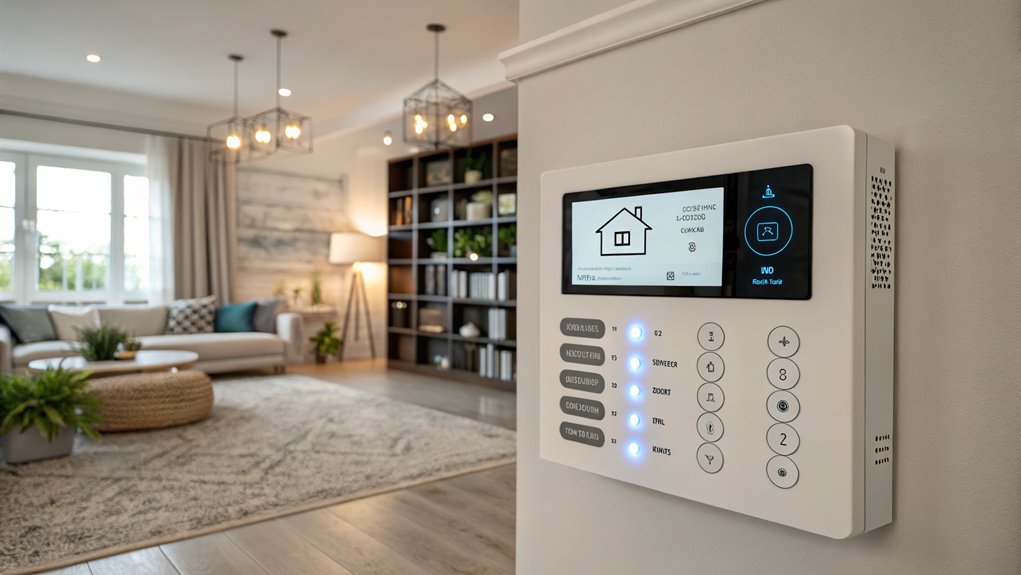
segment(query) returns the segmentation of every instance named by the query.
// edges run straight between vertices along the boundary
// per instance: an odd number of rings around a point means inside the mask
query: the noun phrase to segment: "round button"
[[[785,326],[780,326],[773,329],[770,333],[767,339],[767,344],[771,352],[778,357],[788,358],[794,355],[798,350],[800,346],[800,339],[798,335],[792,328]]]
[[[703,413],[698,419],[696,423],[698,432],[702,439],[708,442],[713,442],[717,441],[723,436],[724,428],[722,420],[715,413]]]
[[[787,358],[777,358],[770,362],[767,368],[767,377],[769,382],[776,388],[784,390],[792,388],[798,383],[800,376],[800,370],[795,362]]]
[[[793,394],[788,391],[776,391],[771,394],[767,401],[767,409],[770,416],[777,421],[784,423],[790,422],[796,418],[800,410],[800,405],[798,400]]]
[[[767,474],[771,482],[778,487],[784,489],[788,489],[792,487],[797,483],[799,476],[799,470],[793,461],[788,457],[777,455],[770,459],[767,464]]]
[[[717,323],[709,322],[702,325],[697,332],[697,338],[701,347],[707,351],[717,351],[724,344],[725,335],[721,327]]]
[[[701,408],[708,412],[716,412],[722,407],[725,399],[724,393],[721,387],[714,383],[704,383],[699,388],[697,392],[697,400]]]
[[[790,243],[794,233],[794,226],[791,217],[783,208],[776,206],[764,206],[757,209],[747,218],[744,228],[745,243],[752,252],[763,257],[773,256],[783,251]]]
[[[705,352],[697,359],[697,369],[699,374],[705,381],[712,382],[718,381],[722,376],[724,372],[724,364],[722,359],[718,354],[711,352]]]
[[[790,425],[783,423],[776,423],[768,429],[766,438],[768,446],[776,453],[782,455],[791,455],[797,450],[800,444],[800,439],[796,430]]]
[[[723,455],[719,447],[712,443],[703,443],[697,450],[696,455],[699,466],[706,472],[712,474],[717,473],[722,468],[724,461]]]

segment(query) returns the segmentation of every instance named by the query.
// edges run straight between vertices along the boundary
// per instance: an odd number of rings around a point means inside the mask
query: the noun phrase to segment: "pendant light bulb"
[[[238,150],[241,146],[241,140],[240,136],[236,133],[231,133],[226,137],[225,142],[226,147],[231,150]]]
[[[285,136],[289,139],[293,140],[297,140],[301,135],[301,130],[300,126],[294,123],[290,123],[285,128]]]
[[[269,144],[272,139],[272,133],[263,126],[261,126],[255,133],[254,137],[256,141],[261,144]]]

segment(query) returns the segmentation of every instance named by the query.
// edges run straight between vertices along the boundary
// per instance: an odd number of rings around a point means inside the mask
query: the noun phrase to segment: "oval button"
[[[562,370],[560,373],[560,381],[563,387],[571,389],[595,393],[602,393],[605,388],[605,381],[602,375],[594,373],[585,372],[574,370]]]
[[[562,334],[567,336],[597,339],[602,338],[605,334],[605,325],[603,321],[596,319],[572,318],[563,318],[560,323],[560,329]]]
[[[605,440],[602,430],[594,427],[582,425],[566,422],[562,422],[560,426],[560,434],[564,439],[597,447],[602,447]]]
[[[603,365],[605,358],[603,349],[599,347],[593,346],[570,344],[562,344],[560,350],[560,354],[563,360],[570,363],[574,363],[598,366]]]
[[[563,396],[560,401],[560,405],[561,409],[564,413],[590,419],[599,420],[603,419],[605,415],[604,405],[598,401],[568,396]]]

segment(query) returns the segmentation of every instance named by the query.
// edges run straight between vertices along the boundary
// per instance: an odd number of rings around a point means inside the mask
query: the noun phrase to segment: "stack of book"
[[[393,200],[393,208],[391,211],[391,225],[400,226],[413,224],[412,213],[412,209],[413,203],[412,196],[409,195],[404,197]]]
[[[462,270],[451,270],[449,284],[451,295],[458,298],[464,298],[503,301],[515,300],[516,295],[516,275],[514,271],[506,270],[498,273],[486,272],[469,272]]]
[[[447,274],[444,265],[426,265],[423,270],[424,276],[424,295],[430,295],[443,296],[447,295]]]
[[[489,338],[495,340],[506,340],[514,338],[514,323],[513,312],[503,308],[491,308],[488,313]],[[508,317],[509,313],[512,317],[508,323]]]
[[[478,350],[479,356],[479,375],[490,378],[498,379],[506,381],[511,381],[515,379],[514,366],[514,352],[510,350],[496,350],[493,344],[490,344]]]

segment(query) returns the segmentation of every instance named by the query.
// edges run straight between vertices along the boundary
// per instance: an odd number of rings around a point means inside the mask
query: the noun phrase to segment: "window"
[[[615,232],[614,239],[614,246],[630,246],[630,231],[619,231]]]
[[[149,187],[140,165],[31,155],[0,154],[0,298],[22,302],[118,302],[146,300],[150,281],[149,250],[150,244]]]

